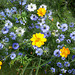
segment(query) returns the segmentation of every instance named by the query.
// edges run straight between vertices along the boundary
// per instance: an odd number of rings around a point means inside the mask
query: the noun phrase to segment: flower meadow
[[[16,69],[15,68],[16,73],[10,72],[12,73],[6,75],[75,75],[75,19],[71,10],[67,7],[68,3],[68,1],[62,0],[58,1],[60,0],[53,1],[55,0],[43,0],[45,1],[39,0],[41,1],[37,0],[5,0],[5,4],[2,3],[2,6],[0,6],[0,73],[1,73],[0,75],[5,75],[7,72],[6,68],[7,69],[12,70],[14,70],[13,66],[15,65]],[[3,67],[6,62],[9,66],[9,68],[6,67],[5,71],[3,71]]]

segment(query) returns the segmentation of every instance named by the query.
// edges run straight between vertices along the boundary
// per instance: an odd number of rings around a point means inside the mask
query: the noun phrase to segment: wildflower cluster
[[[46,74],[48,75],[50,74],[47,74],[50,70],[50,73],[52,73],[56,75],[63,75],[64,73],[67,74],[67,73],[75,75],[75,63],[74,65],[75,58],[75,26],[74,21],[70,20],[71,21],[65,20],[63,19],[66,17],[62,17],[62,21],[60,17],[56,16],[58,12],[46,5],[48,4],[44,3],[46,4],[39,3],[41,4],[35,3],[29,3],[25,0],[21,1],[15,0],[12,2],[14,6],[13,6],[10,8],[5,8],[4,10],[0,10],[0,56],[1,54],[0,61],[0,70],[2,65],[2,64],[5,60],[9,62],[10,67],[14,65],[15,61],[16,63],[20,63],[21,69],[24,71],[20,72],[23,74],[25,69],[27,69],[28,71],[29,68],[33,70],[29,73],[32,73],[32,71],[36,72],[36,75],[38,75],[38,71],[41,70],[45,71]],[[17,70],[19,73],[20,69],[19,66]],[[19,4],[15,6],[16,1]],[[18,9],[18,5],[22,7],[21,8],[19,7]],[[68,12],[66,12],[69,14],[72,14]],[[9,60],[9,61],[7,60],[8,58]]]

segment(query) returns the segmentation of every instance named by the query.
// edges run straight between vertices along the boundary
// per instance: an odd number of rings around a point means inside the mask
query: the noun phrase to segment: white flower
[[[56,43],[60,43],[61,41],[58,39],[56,39]]]
[[[46,11],[47,7],[47,6],[43,4],[42,5],[41,4],[39,8],[45,8]]]
[[[33,11],[37,9],[36,7],[36,4],[34,4],[30,3],[29,5],[28,3],[28,9],[27,7],[28,11],[31,11],[29,12]]]
[[[14,25],[8,20],[6,20],[5,22],[5,26],[8,28],[10,28]]]
[[[16,31],[16,33],[21,35],[22,36],[26,30],[27,29],[22,29],[20,26]]]
[[[58,21],[56,25],[59,30],[61,27],[60,23]]]

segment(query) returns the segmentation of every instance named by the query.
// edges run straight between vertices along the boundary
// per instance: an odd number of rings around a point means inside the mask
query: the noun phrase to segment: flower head
[[[0,60],[0,65],[1,67],[2,63]]]
[[[45,37],[44,39],[44,34],[38,33],[32,35],[34,36],[29,40],[33,41],[32,44],[33,45],[38,46],[36,47],[41,47],[42,44],[43,46],[45,41],[46,43],[47,39]]]
[[[39,8],[37,11],[38,16],[44,17],[42,16],[44,16],[46,12],[45,8]]]
[[[67,55],[70,54],[70,50],[68,48],[62,47],[64,48],[60,49],[60,53],[61,51],[60,55],[63,57],[67,58]]]

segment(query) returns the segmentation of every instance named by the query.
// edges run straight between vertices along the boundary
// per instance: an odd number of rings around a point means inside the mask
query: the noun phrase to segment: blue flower
[[[55,68],[51,67],[50,70],[51,68],[51,72],[55,72]]]
[[[69,24],[70,27],[74,27],[74,23],[73,22]]]
[[[64,65],[65,67],[69,67],[70,65],[70,63],[69,62],[65,62]]]
[[[68,29],[68,25],[66,24],[62,24],[60,29],[64,32],[65,31]]]
[[[9,38],[6,37],[6,38],[1,41],[5,42],[9,42]]]
[[[25,5],[27,1],[28,0],[23,0],[22,3],[22,5]],[[21,4],[21,0],[19,2],[20,6]]]
[[[59,61],[57,64],[58,67],[62,68],[63,66]]]
[[[60,57],[60,50],[58,49],[57,48],[54,52],[54,54],[56,57]]]
[[[63,67],[63,69],[61,69],[62,73],[66,73],[67,69],[66,71]]]
[[[73,55],[72,58],[73,61],[75,59],[75,55]]]
[[[37,29],[40,28],[38,25],[35,26]]]
[[[72,40],[68,39],[66,40],[69,45],[71,42],[71,41]]]
[[[68,73],[72,73],[72,70],[68,70]]]
[[[73,73],[71,74],[75,75],[75,69],[72,69]]]
[[[37,48],[35,53],[40,56],[43,54],[43,50],[41,48]]]
[[[16,34],[13,32],[11,32],[9,36],[13,39],[11,40],[15,40],[16,38]]]
[[[18,49],[19,48],[19,44],[17,43],[13,43],[12,47],[14,48],[12,49]]]
[[[0,49],[4,48],[3,47],[3,44],[1,42],[0,44]]]
[[[9,30],[7,27],[3,27],[2,32],[3,34],[7,34]]]
[[[16,56],[15,52],[14,54],[13,52],[10,56],[11,59],[14,59]]]
[[[51,35],[51,31],[47,31],[49,32],[45,32],[45,36],[48,37],[52,36]]]
[[[17,12],[17,8],[16,7],[12,7],[11,10],[11,11],[14,15],[14,12],[16,14]]]
[[[38,18],[36,15],[32,14],[30,17],[30,19],[36,21]]]
[[[61,57],[62,60],[65,60],[65,57]]]
[[[62,41],[63,41],[65,37],[62,33],[60,36],[59,34],[59,40]]]
[[[18,55],[21,56],[24,54],[20,52],[19,51]]]
[[[75,40],[75,31],[71,33],[70,34],[71,39]]]
[[[44,33],[49,31],[50,27],[48,25],[44,24],[45,25],[41,26],[41,29]]]

